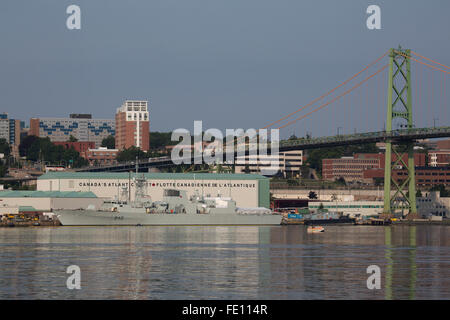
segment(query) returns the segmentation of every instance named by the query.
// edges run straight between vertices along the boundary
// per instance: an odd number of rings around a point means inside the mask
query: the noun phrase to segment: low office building
[[[327,202],[323,201],[321,202],[309,202],[308,207],[312,210],[318,210],[321,205],[326,209],[330,211],[341,212],[345,215],[349,215],[350,217],[354,217],[359,214],[360,216],[375,215],[382,213],[384,206],[384,201],[333,201]],[[450,217],[450,198],[444,197],[440,197],[438,192],[429,192],[427,193],[423,193],[423,197],[419,197],[416,199],[417,211],[419,215],[423,218],[437,217],[448,218]]]
[[[89,160],[90,165],[107,165],[117,163],[116,158],[118,154],[119,150],[117,149],[109,149],[105,147],[99,147],[101,148],[93,149],[88,149],[85,155],[85,159]]]
[[[433,150],[428,152],[428,160],[429,166],[435,167],[442,166],[450,166],[450,149],[441,149],[439,150]]]
[[[231,197],[239,207],[264,207],[269,208],[270,204],[269,179],[259,175],[201,173],[197,174],[189,173],[138,173],[147,179],[145,186],[147,195],[154,201],[162,200],[163,189],[171,189],[186,190],[189,197],[197,192],[206,196],[218,196]],[[86,172],[49,172],[39,177],[37,181],[37,190],[44,191],[61,191],[92,192],[99,197],[124,200],[133,199],[135,194],[134,173]]]
[[[362,181],[363,177],[363,173],[365,169],[381,168],[381,159],[380,154],[356,154],[352,157],[344,157],[336,159],[322,159],[322,175],[325,180],[333,180],[343,178],[347,181]]]
[[[420,188],[427,188],[439,185],[450,186],[450,167],[415,167],[415,173],[416,185]],[[402,183],[406,179],[408,174],[406,170],[393,170],[392,176],[398,183]]]
[[[340,178],[343,178],[348,181],[372,182],[373,178],[384,177],[385,155],[384,153],[358,153],[350,157],[344,157],[336,159],[322,159],[322,175],[325,180],[331,180],[333,181]],[[414,161],[416,166],[426,166],[426,156],[422,153],[414,153]],[[401,161],[399,161],[396,167],[397,170],[402,170],[403,168]],[[407,156],[406,153],[401,159],[407,164]],[[392,156],[392,161],[394,162],[398,159],[394,153]]]
[[[280,152],[278,156],[274,155],[254,155],[256,156],[249,155],[241,157],[237,157],[235,161],[235,173],[253,173],[271,176],[280,173],[285,177],[293,177],[297,178],[301,176],[301,167],[304,162],[303,150],[294,150],[292,151]]]
[[[446,187],[450,186],[450,167],[438,167],[415,167],[415,174],[416,186],[420,189],[427,189],[431,187],[439,185],[443,185]],[[384,169],[369,169],[364,171],[363,176],[365,181],[369,181],[377,178],[380,179],[384,179]],[[397,169],[392,171],[392,178],[400,184],[408,177],[408,172],[404,169]]]
[[[324,210],[325,209],[331,212],[341,212],[345,215],[349,215],[350,217],[354,217],[357,215],[364,216],[373,215],[377,215],[383,211],[384,204],[383,201],[333,201],[329,202],[309,202],[308,206],[311,210],[315,211],[319,209],[322,205]]]

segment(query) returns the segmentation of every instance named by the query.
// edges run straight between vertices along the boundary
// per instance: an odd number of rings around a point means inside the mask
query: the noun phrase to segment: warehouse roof
[[[253,174],[211,173],[144,173],[145,178],[149,179],[174,180],[216,180],[263,180],[268,178],[261,175]],[[118,173],[104,172],[49,172],[38,177],[39,180],[48,179],[129,179],[129,173],[125,172]],[[136,173],[132,173],[132,177],[134,177]],[[143,175],[139,172],[139,176]]]
[[[19,212],[34,212],[39,211],[37,210],[32,206],[19,206]]]
[[[38,198],[98,198],[93,192],[86,192],[64,191],[24,191],[8,190],[0,191],[0,198],[19,198],[23,197]]]

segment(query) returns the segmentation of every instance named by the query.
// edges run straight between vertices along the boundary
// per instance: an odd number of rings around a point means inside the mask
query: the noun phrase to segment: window
[[[179,190],[175,190],[167,189],[169,190],[164,190],[164,196],[169,197],[178,197],[180,196],[180,192]]]

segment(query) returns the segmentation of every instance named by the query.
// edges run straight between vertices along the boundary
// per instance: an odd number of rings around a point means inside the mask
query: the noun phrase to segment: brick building
[[[149,151],[149,122],[148,101],[140,101],[126,100],[121,107],[117,109],[115,120],[116,133],[115,138],[115,145],[119,150],[128,148],[132,146],[135,146],[145,151]]]
[[[347,181],[359,181],[372,182],[373,178],[384,177],[385,153],[375,153],[371,154],[367,153],[363,153],[359,154],[356,154],[352,157],[344,157],[337,159],[322,159],[322,173],[323,179],[332,181],[336,179],[343,178]],[[423,153],[415,153],[414,158],[415,166],[419,166],[424,167],[426,164],[426,155]],[[403,154],[402,160],[407,164],[407,155]],[[403,165],[400,161],[397,165],[397,169],[402,169]],[[393,163],[397,160],[397,156],[393,153],[392,158]]]
[[[347,181],[361,181],[363,178],[363,171],[366,169],[376,168],[380,168],[381,166],[380,154],[356,154],[352,157],[344,157],[337,159],[322,159],[322,173],[323,179],[333,181],[342,177]]]
[[[436,141],[436,149],[445,149],[450,150],[450,139],[446,139],[444,140],[440,140]]]
[[[433,150],[428,152],[428,159],[429,165],[433,167],[446,166],[450,166],[450,149],[440,149],[438,150]]]
[[[118,149],[108,149],[105,147],[99,147],[101,148],[93,149],[88,149],[86,153],[86,157],[85,158],[89,161],[90,165],[100,165],[113,164],[116,162],[116,158],[119,151]]]
[[[450,186],[450,167],[416,167],[415,172],[416,184],[420,187],[430,187],[438,185]],[[401,182],[405,180],[407,176],[407,170],[393,170],[392,176],[396,181]]]
[[[86,141],[68,142],[70,141],[57,141],[53,142],[53,144],[62,146],[66,149],[72,148],[78,152],[79,152],[81,157],[86,158],[86,153],[89,149],[93,149],[95,148],[95,144],[94,142]]]
[[[421,188],[427,188],[442,184],[447,187],[450,186],[450,167],[415,167],[415,171],[416,185]],[[384,168],[382,169],[373,169],[365,170],[363,174],[363,181],[368,182],[372,182],[375,178],[384,179]],[[404,169],[399,169],[397,170],[393,170],[392,174],[392,178],[396,180],[399,184],[407,178],[407,171]]]
[[[427,141],[428,147],[432,149],[428,151],[428,165],[433,167],[442,166],[450,166],[450,139],[443,140],[439,140],[431,142]]]

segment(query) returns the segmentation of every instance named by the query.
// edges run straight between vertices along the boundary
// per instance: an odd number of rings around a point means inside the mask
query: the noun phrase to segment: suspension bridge
[[[305,138],[294,137],[280,142],[279,151],[301,150],[328,147],[382,142],[386,144],[385,181],[391,181],[384,184],[384,215],[389,216],[397,209],[409,209],[409,217],[415,218],[417,214],[413,146],[416,140],[446,137],[450,137],[449,116],[449,103],[446,91],[450,67],[413,51],[399,47],[386,52],[347,79],[317,98],[282,117],[267,124],[262,129],[292,130],[305,133]],[[82,168],[78,171],[128,171],[134,168],[135,163],[125,163],[112,166]],[[139,169],[173,165],[169,157],[162,157],[139,162]],[[407,170],[408,176],[405,180],[399,182],[392,179],[392,169],[400,165]],[[315,130],[328,133],[326,136],[311,138]],[[407,154],[407,161],[403,161],[403,153]],[[396,154],[396,161],[392,162],[392,154]],[[391,187],[395,191],[392,196]]]
[[[306,126],[321,126],[329,120],[328,128],[338,128],[338,133],[331,137],[312,139],[294,139],[282,142],[280,149],[290,150],[366,143],[371,142],[386,142],[384,189],[384,216],[390,216],[397,209],[409,209],[409,218],[416,218],[417,214],[413,147],[415,140],[450,136],[450,126],[436,126],[436,120],[440,120],[439,115],[446,125],[448,121],[448,100],[446,94],[446,79],[450,72],[450,67],[410,50],[400,48],[391,49],[339,85],[307,104],[281,118],[266,125],[265,129],[272,127],[283,129],[308,118]],[[407,178],[400,182],[392,178],[392,170],[400,165],[407,170]],[[355,122],[365,129],[366,133],[359,133],[339,135],[339,129],[356,131]],[[366,132],[375,127],[384,129],[381,131]],[[412,77],[412,61],[414,62],[415,76]],[[322,109],[327,109],[327,114],[319,116]],[[392,154],[396,155],[397,160],[392,162]],[[407,161],[403,160],[403,153],[407,154]],[[388,86],[384,86],[387,73]],[[383,107],[387,101],[387,110]],[[318,114],[317,121],[312,120]],[[413,109],[413,101],[417,107]],[[394,187],[394,195],[390,194]]]

